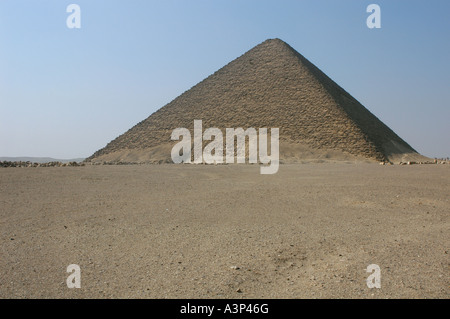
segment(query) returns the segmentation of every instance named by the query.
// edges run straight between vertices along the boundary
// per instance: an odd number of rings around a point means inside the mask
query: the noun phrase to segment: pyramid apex
[[[279,38],[268,38],[270,39],[266,39],[263,43],[267,43],[282,44],[288,45],[287,43]]]
[[[279,38],[270,38],[266,40],[271,41],[278,41],[284,43],[286,42],[284,41]]]
[[[281,39],[279,38],[271,38],[267,39],[255,47],[269,48],[276,49],[290,49],[288,50],[293,51],[297,52],[287,43]]]

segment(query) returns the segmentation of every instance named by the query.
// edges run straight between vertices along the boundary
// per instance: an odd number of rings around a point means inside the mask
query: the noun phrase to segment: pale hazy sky
[[[48,156],[58,158],[87,157],[173,99],[229,62],[268,38],[280,38],[302,54],[351,94],[420,153],[432,157],[450,156],[449,122],[450,118],[450,0],[412,1],[317,0],[274,1],[238,0],[140,1],[44,0],[38,1],[0,0],[0,156]],[[66,25],[66,7],[73,2],[81,7],[81,29],[69,29]],[[366,8],[371,2],[381,6],[381,29],[368,29]]]

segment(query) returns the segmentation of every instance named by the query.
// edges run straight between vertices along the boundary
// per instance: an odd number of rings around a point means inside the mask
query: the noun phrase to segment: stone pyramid
[[[118,163],[116,162],[153,163],[171,162],[171,148],[177,142],[171,140],[171,132],[178,127],[188,128],[192,133],[194,120],[203,120],[203,129],[211,127],[219,128],[224,132],[226,128],[279,128],[280,136],[280,160],[286,162],[297,162],[309,159],[355,159],[383,161],[399,161],[416,160],[422,157],[417,152],[348,93],[310,62],[286,43],[279,39],[269,39],[258,45],[211,75],[112,141],[89,157],[86,161]]]

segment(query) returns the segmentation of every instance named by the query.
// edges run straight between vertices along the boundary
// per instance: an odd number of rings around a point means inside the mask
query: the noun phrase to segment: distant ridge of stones
[[[194,120],[202,120],[204,129],[214,127],[224,130],[228,128],[280,128],[280,162],[300,162],[306,158],[345,159],[358,159],[382,162],[426,162],[430,159],[418,154],[415,150],[341,87],[299,53],[280,39],[268,39],[223,67],[115,139],[86,159],[89,163],[171,163],[170,149],[177,142],[170,139],[172,131],[179,127],[188,128],[192,133]]]
[[[82,162],[86,159],[84,158],[83,158],[61,159],[49,157],[29,157],[25,156],[19,157],[11,157],[3,156],[1,157],[0,158],[0,162],[23,162],[42,163],[59,162],[63,163],[76,162]]]
[[[26,161],[27,162],[19,161],[0,161],[0,168],[15,167],[19,168],[24,167],[80,167],[88,165],[137,165],[135,164],[143,165],[148,163],[143,162],[139,163],[129,162],[90,162],[86,163],[70,162],[67,163],[57,162],[39,163]],[[448,157],[447,159],[443,159],[423,162],[411,162],[413,161],[405,162],[400,162],[397,164],[402,165],[427,164],[445,164],[449,163]],[[380,162],[380,165],[392,165],[392,162]],[[163,164],[162,162],[157,164]]]
[[[0,161],[0,167],[60,167],[73,166],[71,167],[78,166],[85,166],[85,163],[72,162],[64,163],[57,161],[50,162],[44,163],[39,163],[27,161]]]

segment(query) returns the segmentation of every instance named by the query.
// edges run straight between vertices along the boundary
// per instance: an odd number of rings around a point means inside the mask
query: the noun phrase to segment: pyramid
[[[171,149],[176,142],[171,140],[171,133],[176,128],[188,128],[192,133],[194,120],[203,120],[203,129],[211,127],[219,128],[224,132],[226,128],[279,128],[280,161],[289,162],[297,162],[306,159],[320,158],[331,159],[358,159],[382,161],[400,161],[415,160],[422,158],[416,151],[348,93],[310,62],[286,43],[279,39],[268,39],[226,65],[149,116],[93,154],[87,161],[96,162],[171,163]]]

